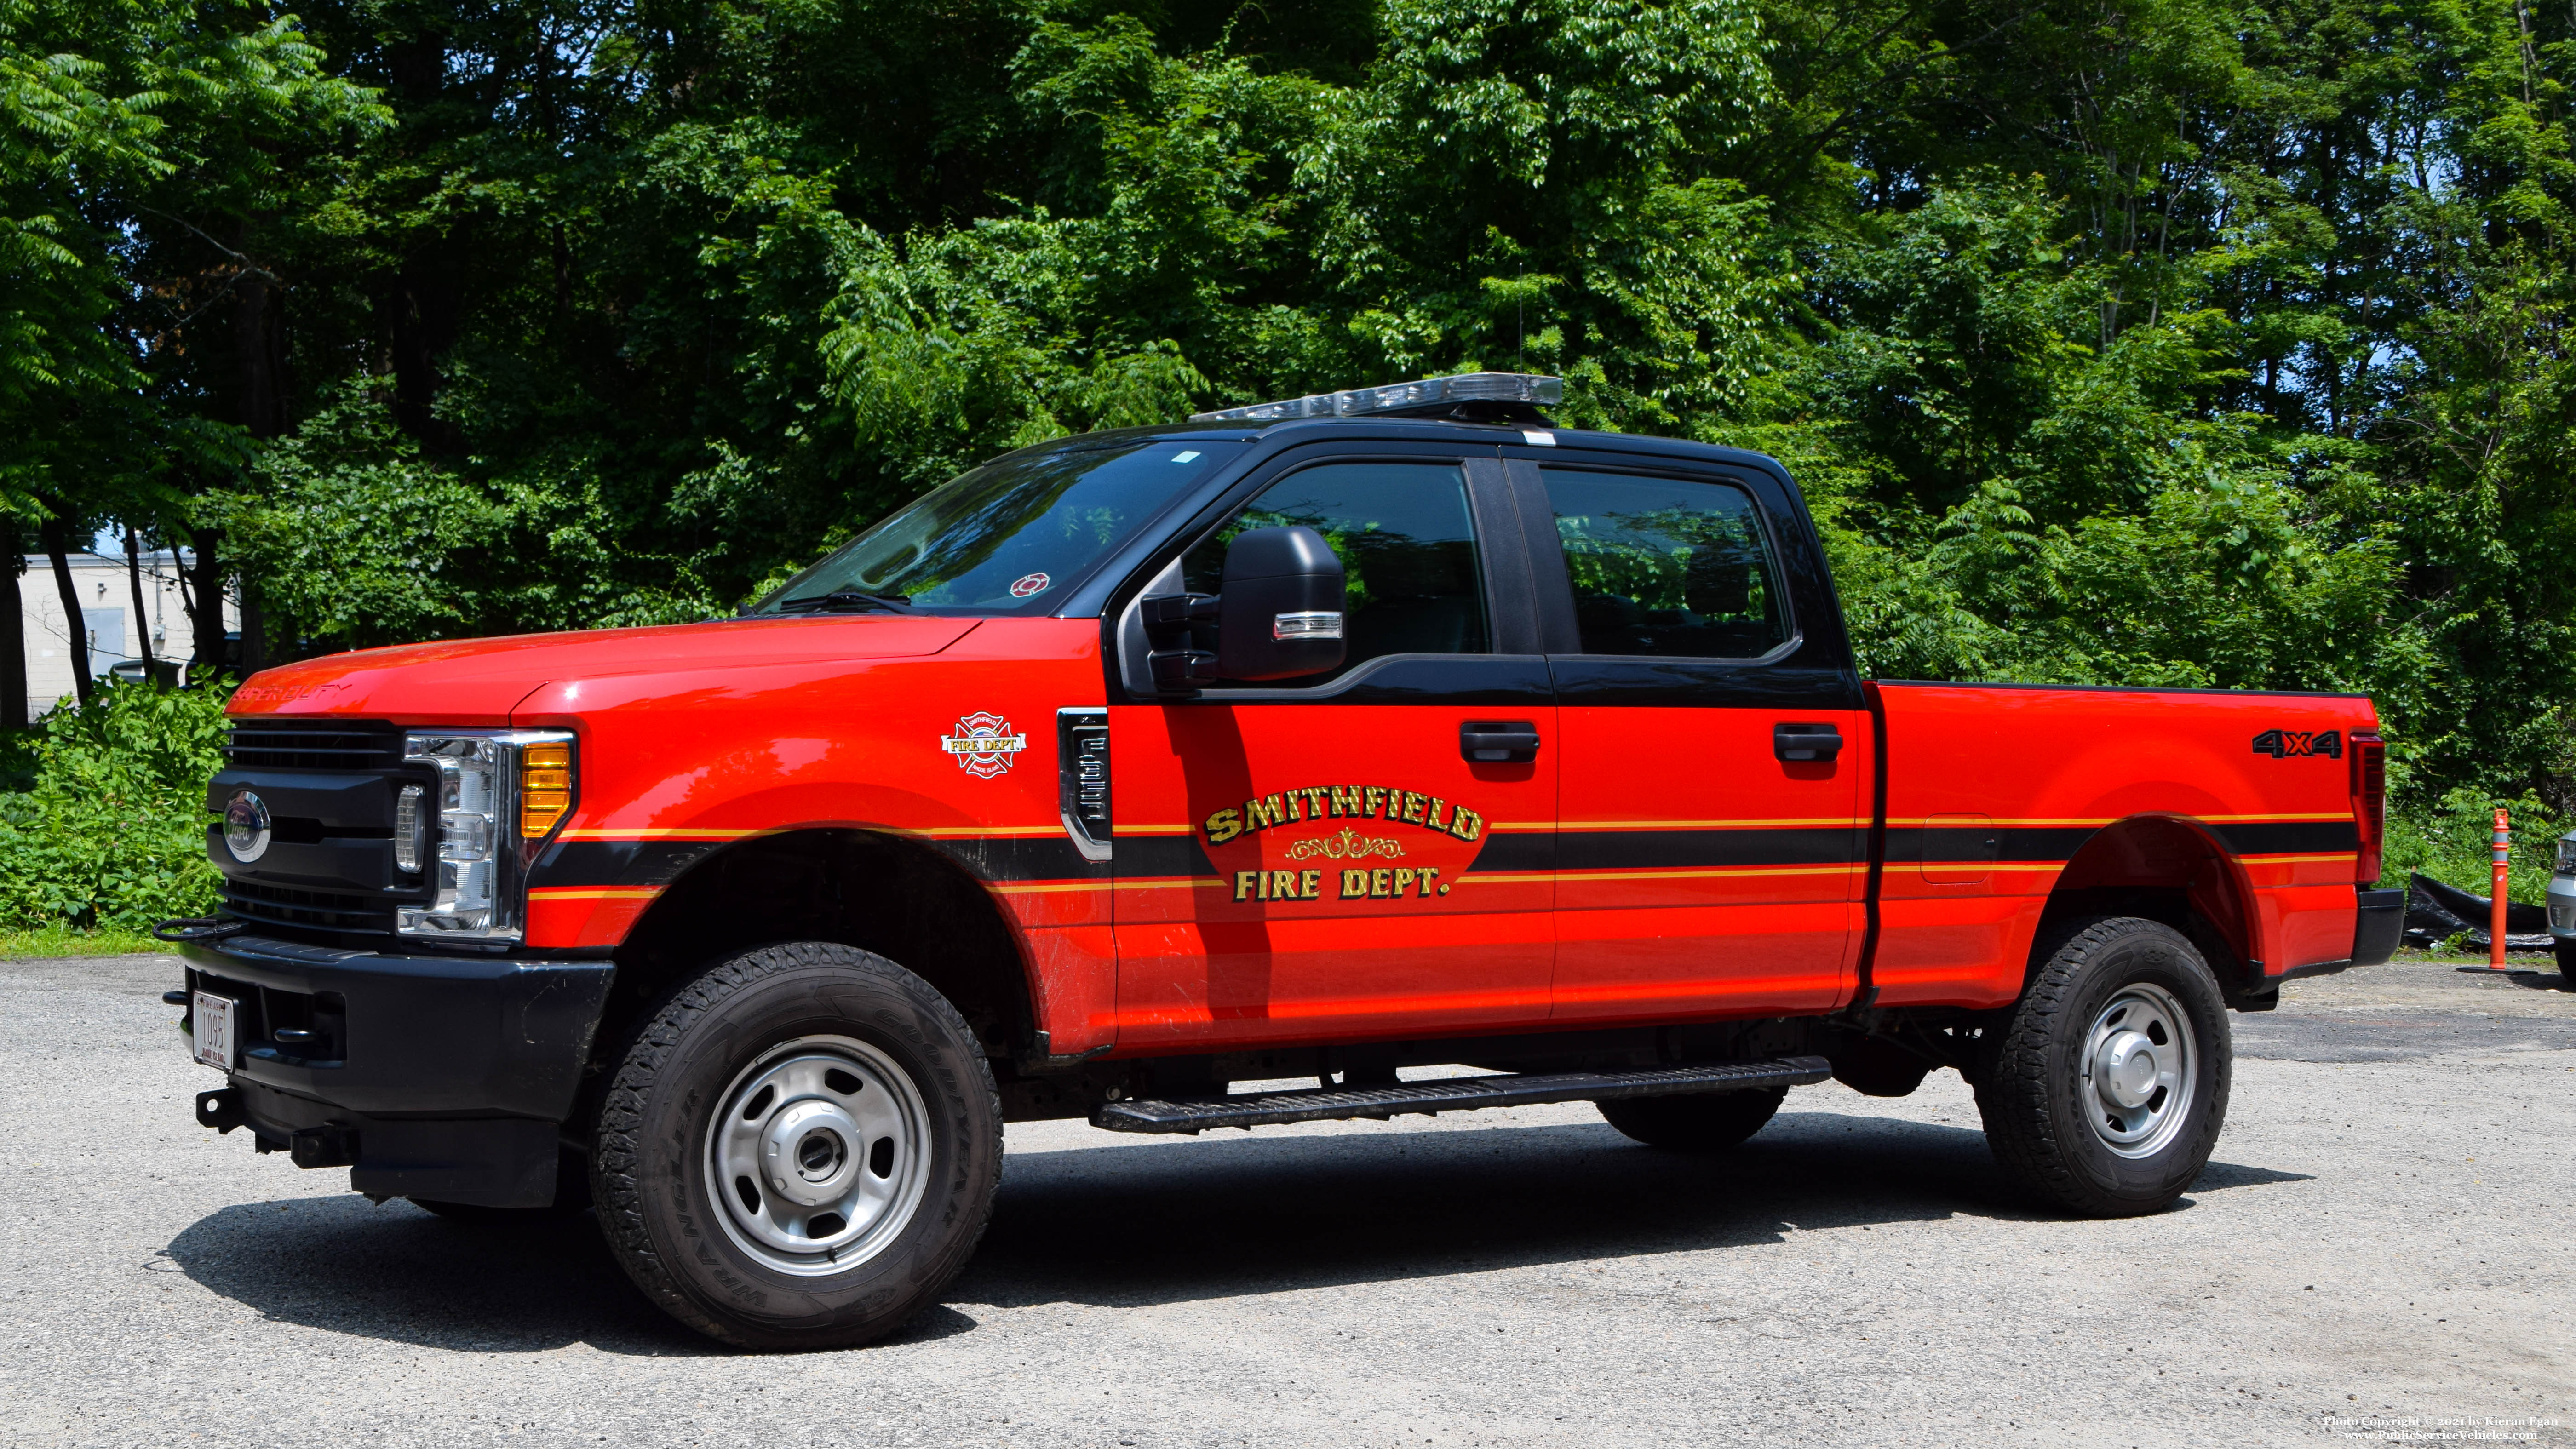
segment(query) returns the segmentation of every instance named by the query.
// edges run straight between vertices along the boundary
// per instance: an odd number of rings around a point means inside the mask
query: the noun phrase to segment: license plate
[[[237,1001],[202,991],[194,993],[192,1006],[195,1059],[202,1064],[228,1072],[234,1067]]]

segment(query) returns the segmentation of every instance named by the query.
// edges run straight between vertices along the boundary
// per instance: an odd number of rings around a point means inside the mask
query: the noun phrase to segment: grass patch
[[[171,954],[176,948],[156,940],[145,932],[116,928],[83,931],[60,924],[26,931],[0,931],[0,959],[91,957],[145,953]]]

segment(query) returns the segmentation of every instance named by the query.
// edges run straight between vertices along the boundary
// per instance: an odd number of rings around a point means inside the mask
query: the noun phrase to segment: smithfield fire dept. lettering
[[[1214,811],[1203,824],[1207,845],[1222,845],[1244,836],[1286,825],[1335,819],[1362,819],[1414,825],[1470,843],[1480,838],[1485,822],[1480,813],[1431,794],[1373,785],[1336,785],[1290,789],[1248,799],[1243,805]]]
[[[1335,900],[1389,900],[1410,897],[1425,899],[1449,894],[1450,884],[1441,881],[1438,868],[1397,868],[1339,870]],[[1316,869],[1295,870],[1243,870],[1232,873],[1234,901],[1315,901],[1327,898],[1321,892],[1327,872]]]

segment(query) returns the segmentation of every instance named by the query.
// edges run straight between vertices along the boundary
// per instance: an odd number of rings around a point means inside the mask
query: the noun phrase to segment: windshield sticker
[[[1010,585],[1009,592],[1014,598],[1027,598],[1042,592],[1051,587],[1051,578],[1046,572],[1033,572],[1018,579]]]
[[[957,758],[960,768],[970,775],[980,778],[997,777],[1009,772],[1017,754],[1027,747],[1026,733],[1014,733],[1006,718],[987,712],[979,712],[961,718],[950,734],[942,738],[941,749]]]
[[[1187,463],[1194,460],[1200,456],[1200,452],[1196,450],[1185,450],[1175,454],[1170,461],[1174,463]]]

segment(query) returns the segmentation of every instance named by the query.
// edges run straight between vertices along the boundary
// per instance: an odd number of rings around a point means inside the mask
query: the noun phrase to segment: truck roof
[[[1536,374],[1476,372],[1238,406],[1195,414],[1185,423],[1108,430],[1052,440],[1017,452],[1168,439],[1286,442],[1340,438],[1465,442],[1476,444],[1569,447],[1754,467],[1789,482],[1785,468],[1767,455],[1688,440],[1560,428],[1541,409],[1563,401],[1562,379]]]

